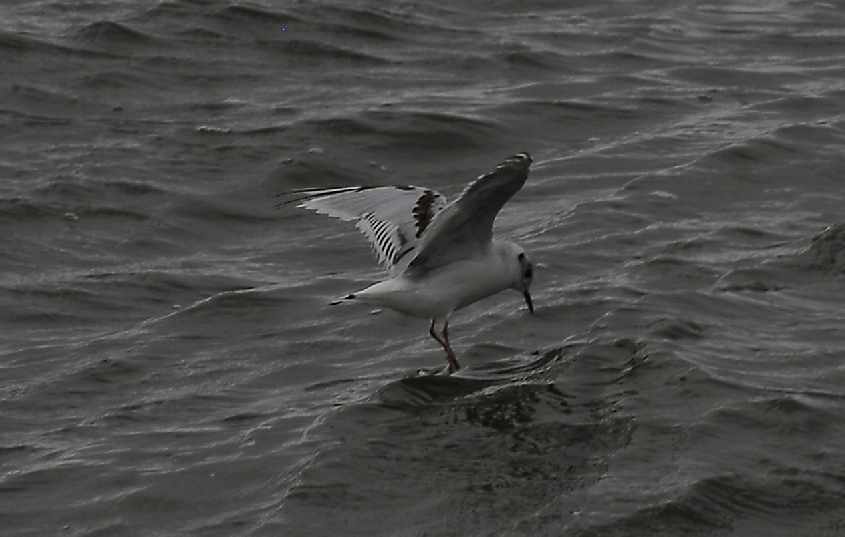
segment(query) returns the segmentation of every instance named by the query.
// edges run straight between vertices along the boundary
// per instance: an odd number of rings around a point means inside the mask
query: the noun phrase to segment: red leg
[[[445,351],[447,355],[447,359],[449,364],[449,374],[460,369],[460,365],[457,360],[455,354],[448,341],[448,321],[444,320],[443,340],[439,337],[435,330],[435,319],[433,319],[430,328],[430,334],[434,339],[438,341]]]
[[[446,346],[447,354],[447,359],[449,360],[450,368],[450,372],[457,371],[461,367],[457,360],[456,356],[454,352],[451,347],[448,336],[448,318],[444,322],[443,334]]]

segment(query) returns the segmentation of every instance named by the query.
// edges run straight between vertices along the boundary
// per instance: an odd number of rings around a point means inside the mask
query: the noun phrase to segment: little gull
[[[493,238],[492,230],[494,219],[502,207],[525,183],[532,159],[528,153],[519,153],[501,162],[493,171],[480,176],[466,187],[458,199],[448,204],[442,194],[430,189],[414,186],[357,186],[323,189],[306,189],[293,192],[299,196],[283,204],[299,202],[298,206],[347,221],[355,221],[357,227],[369,240],[381,264],[388,270],[390,278],[347,296],[344,300],[354,300],[385,307],[413,316],[431,319],[429,334],[445,349],[449,374],[461,368],[447,336],[450,313],[508,288],[522,293],[529,311],[534,313],[530,290],[534,269],[521,247],[512,242]],[[438,334],[436,327],[442,323],[442,331]]]

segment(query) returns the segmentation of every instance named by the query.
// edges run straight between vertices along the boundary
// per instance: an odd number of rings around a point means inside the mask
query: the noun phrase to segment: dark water
[[[381,2],[65,1],[7,1],[0,9],[0,531],[5,535],[383,536],[653,535],[832,536],[845,534],[845,182],[845,9],[838,2],[685,2],[646,0],[607,2]],[[529,181],[498,219],[498,232],[521,243],[539,265],[534,292],[538,315],[526,316],[518,294],[503,294],[462,311],[452,321],[453,344],[467,367],[460,377],[413,377],[417,368],[442,366],[443,354],[427,334],[427,322],[327,302],[381,278],[365,242],[352,227],[298,210],[274,210],[274,194],[295,188],[331,185],[408,183],[432,186],[452,196],[470,180],[516,151],[530,151],[536,160]]]

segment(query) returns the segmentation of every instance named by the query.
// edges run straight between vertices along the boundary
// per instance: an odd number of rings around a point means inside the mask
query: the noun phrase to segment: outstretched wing
[[[381,264],[394,275],[405,269],[412,259],[420,239],[434,218],[446,205],[446,199],[439,193],[433,190],[414,186],[389,186],[375,187],[355,186],[338,188],[300,190],[286,194],[293,197],[282,204],[299,202],[298,206],[347,221],[355,221],[358,229],[367,237]]]
[[[468,185],[459,198],[439,213],[420,240],[416,255],[408,267],[426,270],[471,257],[481,250],[488,248],[492,238],[493,222],[502,207],[525,183],[532,160],[528,153],[518,153],[500,163],[493,171],[479,176],[477,180]]]

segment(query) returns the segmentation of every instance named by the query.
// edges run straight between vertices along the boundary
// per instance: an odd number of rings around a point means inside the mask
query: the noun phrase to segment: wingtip
[[[514,155],[508,160],[513,163],[519,164],[527,168],[531,166],[533,160],[528,152],[521,152]]]
[[[352,186],[344,187],[312,187],[296,189],[282,192],[275,194],[274,198],[278,200],[274,205],[277,209],[294,204],[300,208],[309,208],[307,202],[330,196],[334,194],[340,194],[352,191],[359,191],[370,187]]]
[[[530,166],[533,160],[528,152],[520,152],[509,157],[500,163],[497,167],[497,169],[503,169],[509,167],[518,167],[527,170]]]

